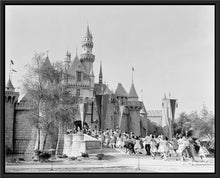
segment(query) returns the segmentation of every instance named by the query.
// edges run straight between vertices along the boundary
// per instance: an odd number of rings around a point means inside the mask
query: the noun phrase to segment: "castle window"
[[[81,72],[77,72],[77,82],[81,82]]]
[[[76,89],[76,96],[80,96],[80,89]]]

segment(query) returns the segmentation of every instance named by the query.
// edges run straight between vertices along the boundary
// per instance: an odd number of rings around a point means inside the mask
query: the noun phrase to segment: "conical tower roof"
[[[116,88],[115,94],[119,96],[126,96],[127,98],[128,95],[126,91],[120,82],[119,84],[118,82],[117,90]]]
[[[132,84],[129,92],[129,96],[127,97],[132,98],[138,98],[138,96],[133,83]]]
[[[89,29],[89,26],[87,24],[87,28],[86,32],[85,37],[93,38],[91,33]]]
[[[47,56],[43,64],[43,66],[50,67],[52,66],[48,56]]]
[[[14,90],[15,89],[13,85],[12,84],[11,80],[9,79],[5,87],[7,90]]]

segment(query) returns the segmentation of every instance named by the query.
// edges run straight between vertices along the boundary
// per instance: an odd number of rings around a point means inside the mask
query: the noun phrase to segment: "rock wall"
[[[14,103],[10,101],[6,101],[5,104],[5,149],[6,149],[5,151],[9,150],[13,151],[13,134],[14,118],[14,107],[15,107]]]

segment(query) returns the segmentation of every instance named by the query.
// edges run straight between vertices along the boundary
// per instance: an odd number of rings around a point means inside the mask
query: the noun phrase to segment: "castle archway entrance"
[[[78,126],[81,130],[82,128],[81,120],[78,120],[74,122],[74,126],[77,130]],[[89,128],[88,124],[85,122],[83,122],[83,127],[87,129]]]

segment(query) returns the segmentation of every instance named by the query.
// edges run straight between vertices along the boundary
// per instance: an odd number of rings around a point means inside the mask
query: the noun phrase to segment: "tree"
[[[38,133],[37,139],[38,137],[37,149],[44,149],[46,142],[48,134],[50,134],[52,129],[50,128],[56,126],[60,130],[60,123],[68,123],[72,119],[76,112],[76,107],[77,99],[71,96],[71,95],[68,91],[64,90],[61,82],[63,74],[62,65],[61,63],[57,62],[52,66],[48,60],[47,63],[45,61],[49,59],[45,59],[43,53],[39,54],[35,54],[32,60],[31,64],[26,66],[27,70],[27,74],[24,77],[23,82],[23,88],[25,92],[28,92],[31,97],[36,103],[36,107],[34,111],[30,111],[27,116],[31,122],[33,126],[37,127]],[[39,135],[43,134],[43,140]],[[59,143],[59,137],[58,140]]]
[[[39,54],[35,53],[34,57],[32,59],[32,63],[28,65],[25,66],[27,70],[27,73],[23,76],[23,80],[22,82],[23,86],[23,90],[31,96],[31,99],[35,101],[36,105],[35,111],[29,112],[27,117],[28,117],[30,121],[37,129],[38,130],[37,135],[38,140],[37,141],[37,149],[40,149],[40,128],[41,130],[40,121],[42,117],[41,114],[40,106],[42,102],[44,99],[44,93],[45,89],[43,88],[44,82],[42,79],[42,76],[44,71],[41,70],[41,66],[43,65],[43,53]]]
[[[180,130],[182,134],[186,134],[189,130],[193,130],[193,136],[198,138],[207,137],[211,140],[213,140],[215,131],[214,128],[214,116],[211,111],[210,113],[205,105],[203,107],[200,112],[200,114],[194,111],[189,114],[184,113],[184,112],[180,114],[176,122],[176,127],[174,127],[174,132],[179,134]]]

